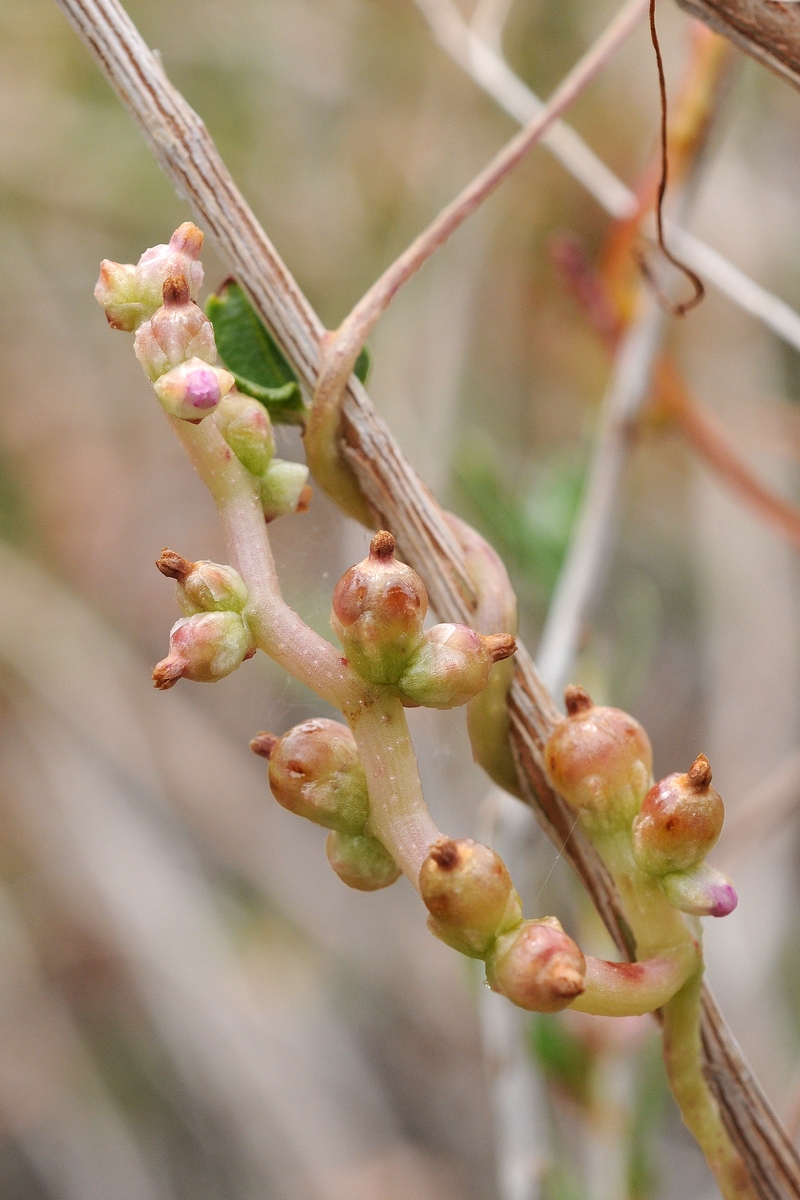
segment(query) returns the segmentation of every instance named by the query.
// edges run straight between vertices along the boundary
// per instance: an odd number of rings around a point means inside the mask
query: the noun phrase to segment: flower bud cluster
[[[428,606],[427,590],[415,571],[394,558],[395,540],[388,531],[381,531],[371,539],[369,557],[348,570],[337,584],[333,597],[331,623],[353,668],[370,683],[396,686],[405,704],[445,709],[467,703],[485,688],[493,662],[509,657],[516,649],[514,638],[504,635],[484,637],[464,625],[442,624],[424,632],[423,626]]]
[[[330,830],[326,845],[327,857],[336,874],[350,887],[364,891],[378,890],[392,884],[400,875],[399,868],[380,842],[364,831],[370,813],[366,779],[354,738],[347,726],[329,719],[312,719],[292,728],[280,738],[261,732],[251,743],[252,750],[269,760],[268,779],[273,796],[282,807]]]
[[[639,870],[657,880],[671,905],[692,915],[725,916],[735,908],[738,899],[729,878],[703,862],[721,834],[725,808],[718,792],[711,785],[711,770],[707,759],[701,754],[686,774],[673,774],[653,785],[651,773],[652,753],[645,731],[631,716],[613,708],[595,706],[583,688],[569,687],[566,693],[567,719],[558,726],[545,747],[545,759],[551,783],[576,812],[587,833],[593,838],[622,833],[630,834],[630,851]]]
[[[171,629],[169,655],[157,665],[153,672],[154,685],[161,690],[170,689],[181,677],[198,682],[215,682],[229,674],[255,653],[255,645],[243,614],[248,598],[247,588],[239,575],[233,568],[203,561],[192,563],[166,548],[156,563],[161,573],[176,580],[176,596],[179,608],[184,615]]]
[[[112,327],[135,333],[134,351],[167,414],[196,424],[213,413],[235,381],[230,373],[216,366],[216,348],[212,324],[195,302],[203,277],[202,267],[198,259],[203,239],[201,231],[188,221],[176,231],[168,245],[154,247],[144,253],[137,265],[103,262],[95,293]]]
[[[269,416],[262,404],[234,390],[234,376],[216,365],[217,351],[212,323],[195,301],[204,276],[199,256],[204,234],[188,221],[177,230],[168,244],[148,249],[136,265],[103,261],[95,295],[112,327],[134,333],[134,351],[166,412],[173,417],[196,423],[213,414],[222,436],[242,464],[257,480],[266,520],[306,509],[310,498],[307,466],[275,458],[275,441]]]
[[[457,840],[442,838],[432,846],[418,877],[421,895],[429,911],[428,928],[445,943],[469,956],[486,960],[488,984],[520,1007],[537,1012],[555,1012],[568,1006],[585,990],[586,960],[573,940],[567,936],[555,918],[533,921],[523,919],[520,901],[504,863],[492,849],[468,839]]]

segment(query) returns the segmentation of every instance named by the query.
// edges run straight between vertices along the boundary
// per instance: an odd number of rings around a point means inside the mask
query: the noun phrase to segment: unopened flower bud
[[[351,835],[332,831],[326,841],[326,854],[331,867],[346,885],[359,891],[375,891],[389,886],[397,880],[401,873],[394,861],[379,841],[367,835]]]
[[[544,1013],[557,1012],[569,1006],[585,989],[586,961],[578,946],[564,931],[555,917],[538,921],[526,921],[517,929],[498,939],[487,960],[487,980],[493,990],[504,995],[515,1004],[526,1010]]]
[[[268,523],[282,516],[307,511],[311,497],[311,490],[306,483],[309,472],[307,466],[300,463],[273,458],[260,480],[260,493],[265,519]]]
[[[202,612],[224,611],[243,612],[248,599],[248,590],[238,572],[232,567],[207,561],[191,562],[165,547],[155,564],[164,576],[177,580],[176,595],[178,606],[186,617]]]
[[[132,264],[122,264],[107,260],[102,260],[100,274],[94,290],[94,296],[105,311],[107,321],[111,328],[132,333],[145,320],[151,315],[151,309],[141,300],[141,290],[137,282],[136,267]]]
[[[419,883],[421,896],[430,913],[429,928],[445,942],[464,953],[481,958],[490,948],[496,937],[518,925],[522,919],[521,905],[507,869],[501,858],[491,849],[470,839],[454,841],[443,836],[432,847],[420,870]]]
[[[738,897],[731,880],[719,870],[704,863],[690,871],[668,874],[662,877],[659,882],[670,904],[681,911],[696,916],[725,917],[737,907]]]
[[[675,773],[657,783],[647,793],[640,812],[633,822],[633,848],[635,860],[640,868],[655,875],[684,871],[699,864],[717,842],[723,826],[724,804],[719,794],[711,785],[711,768],[705,756],[701,754],[686,774]]]
[[[413,569],[394,558],[395,540],[388,531],[380,531],[371,540],[369,557],[349,569],[338,582],[334,591],[331,623],[353,667],[367,681],[384,684],[396,683],[421,643],[423,622],[428,606],[428,597],[422,580]]]
[[[214,682],[228,675],[255,652],[253,641],[242,616],[234,612],[206,612],[180,619],[171,629],[169,656],[156,665],[153,674],[153,682],[160,691],[171,688],[181,677],[198,682]]]
[[[465,704],[481,692],[488,682],[492,664],[511,656],[516,648],[515,639],[509,635],[496,635],[484,636],[466,626],[458,624],[441,624],[433,627],[424,634],[422,642],[398,681],[398,687],[405,697],[417,705],[440,709],[446,709]]]
[[[192,358],[162,375],[152,386],[167,413],[177,418],[197,423],[213,413],[223,397],[233,385],[235,379],[229,372],[209,365],[198,358]]]
[[[139,326],[134,341],[134,351],[148,378],[153,382],[170,370],[189,359],[197,358],[212,366],[216,361],[216,346],[212,324],[197,304],[190,300],[188,283],[183,275],[167,278],[163,290],[163,303],[150,319]]]
[[[182,275],[187,281],[190,299],[195,300],[203,280],[203,269],[198,259],[203,240],[203,233],[190,222],[185,222],[173,235],[168,245],[160,245],[146,250],[136,265],[115,263],[104,259],[94,294],[99,303],[104,307],[109,324],[114,328],[132,332],[144,321],[148,320],[162,304],[162,293],[165,282],[171,277]]]
[[[565,692],[568,717],[557,726],[544,748],[546,765],[553,786],[580,815],[588,829],[601,831],[624,826],[635,816],[652,781],[652,752],[646,732],[633,717],[615,708],[595,706],[583,688],[569,687]]]
[[[275,440],[269,416],[263,405],[247,396],[241,394],[234,388],[223,400],[214,415],[215,422],[228,445],[249,472],[257,476],[264,476],[275,453]],[[307,470],[302,482],[307,478]]]
[[[347,726],[330,719],[320,718],[306,721],[276,739],[262,733],[250,744],[254,750],[269,760],[268,779],[273,796],[282,807],[319,825],[353,836],[361,834],[369,814],[369,804],[366,781],[354,738]]]

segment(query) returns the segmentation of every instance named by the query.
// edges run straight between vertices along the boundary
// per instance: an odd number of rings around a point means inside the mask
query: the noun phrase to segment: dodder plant
[[[267,405],[273,400],[275,417],[297,420],[297,407],[283,408],[289,392],[258,398],[234,387],[235,375],[217,366],[214,327],[195,301],[202,279],[200,230],[186,222],[166,245],[147,250],[136,266],[104,262],[96,293],[112,327],[135,333],[134,349],[171,424],[216,503],[234,567],[191,561],[165,549],[156,566],[175,581],[181,617],[171,631],[169,654],[153,671],[155,687],[169,689],[180,679],[220,681],[260,649],[340,711],[347,723],[312,719],[281,735],[258,733],[252,748],[269,760],[269,782],[276,800],[286,808],[330,830],[326,848],[330,864],[345,884],[366,891],[387,887],[405,874],[425,902],[431,932],[459,952],[485,962],[488,985],[524,1009],[548,1014],[571,1007],[590,1014],[625,1016],[663,1010],[665,1062],[674,1096],[727,1198],[757,1196],[702,1073],[699,993],[703,972],[701,916],[726,916],[737,904],[731,881],[704,862],[722,830],[723,807],[702,754],[688,770],[653,784],[650,741],[636,720],[615,708],[597,707],[580,687],[566,689],[567,716],[553,731],[544,752],[549,779],[608,866],[624,900],[640,960],[631,964],[586,957],[554,916],[525,917],[508,871],[494,850],[470,840],[451,840],[436,827],[425,804],[404,708],[470,706],[476,756],[497,777],[513,776],[502,715],[509,674],[502,665],[515,653],[514,602],[505,572],[489,548],[471,531],[461,529],[484,610],[502,627],[487,635],[453,622],[424,629],[429,597],[418,573],[395,558],[395,538],[385,529],[373,536],[368,557],[346,572],[334,589],[331,620],[343,653],[307,626],[282,600],[269,540],[268,522],[303,510],[308,501],[307,467],[278,460]],[[330,419],[359,347],[337,360],[331,353],[308,419],[307,447],[322,476],[337,456]]]

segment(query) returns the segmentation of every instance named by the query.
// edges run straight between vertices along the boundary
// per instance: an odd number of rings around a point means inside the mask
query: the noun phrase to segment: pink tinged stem
[[[610,962],[587,956],[586,988],[582,995],[571,1005],[573,1009],[594,1015],[620,1017],[641,1015],[655,1011],[672,999],[698,965],[699,952],[689,944],[671,952],[633,963]]]
[[[648,7],[648,0],[628,0],[609,26],[563,80],[547,103],[528,125],[516,135],[380,276],[346,317],[336,333],[324,339],[320,350],[319,373],[305,438],[308,463],[316,480],[348,514],[370,527],[375,523],[348,467],[339,459],[338,440],[339,412],[342,397],[357,358],[375,324],[401,288],[495,190],[560,117],[593,82],[643,19]]]
[[[570,108],[597,77],[641,22],[648,8],[648,0],[628,0],[604,32],[568,73],[539,114],[521,131],[505,145],[486,167],[434,220],[368,290],[343,323],[337,334],[333,369],[345,359],[354,361],[374,325],[400,288],[425,262],[495,190],[562,114]]]
[[[358,746],[361,762],[366,774],[370,805],[370,814],[365,830],[379,840],[418,891],[420,869],[433,844],[442,836],[430,815],[423,794],[415,755],[402,705],[398,698],[385,692],[364,705],[355,717],[349,719]]]
[[[282,598],[264,517],[255,483],[226,444],[215,424],[207,419],[197,426],[170,417],[172,426],[199,475],[209,490],[218,510],[229,555],[248,587],[249,599],[244,614],[258,646],[283,667],[317,694],[347,714],[357,709],[368,691],[334,646],[308,627]]]

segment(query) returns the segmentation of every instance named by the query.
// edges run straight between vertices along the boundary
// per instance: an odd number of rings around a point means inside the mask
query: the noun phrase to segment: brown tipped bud
[[[361,834],[369,813],[369,805],[366,780],[354,738],[347,726],[333,720],[321,718],[307,721],[291,729],[276,741],[269,754],[269,782],[273,797],[285,808],[319,825],[351,835]]]
[[[635,719],[618,709],[594,706],[586,692],[578,688],[569,688],[566,696],[569,716],[556,727],[545,748],[545,759],[549,775],[554,787],[580,815],[582,822],[588,830],[602,831],[625,826],[635,816],[652,781],[652,752],[647,734]]]
[[[525,921],[519,929],[499,938],[487,961],[487,980],[493,990],[502,994],[524,1010],[546,1013],[557,1012],[569,1006],[585,989],[586,961],[578,946],[564,931],[555,917],[540,921]]]
[[[655,875],[684,871],[699,864],[714,846],[721,834],[724,818],[724,806],[721,796],[711,785],[711,768],[705,756],[700,755],[686,774],[675,773],[660,781],[648,791],[639,814],[633,822],[633,847],[635,860],[641,869]]]
[[[335,831],[329,834],[326,843],[326,854],[331,867],[346,885],[359,891],[375,891],[389,886],[397,880],[401,873],[394,861],[379,841],[366,835],[353,836]]]
[[[247,604],[248,590],[238,572],[232,567],[203,560],[192,563],[172,551],[165,548],[156,564],[161,573],[177,580],[176,597],[178,606],[185,617],[199,613],[223,611],[242,612]]]
[[[481,692],[488,682],[490,670],[494,662],[509,656],[516,650],[515,638],[504,635],[485,637],[464,625],[442,624],[433,627],[425,633],[421,643],[400,677],[397,686],[406,698],[416,705],[442,709],[447,709],[465,704]]]
[[[395,538],[389,531],[381,530],[376,533],[371,540],[369,550],[371,557],[382,560],[385,560],[393,558],[396,546]]]
[[[275,440],[269,416],[263,405],[233,389],[222,401],[214,415],[214,419],[224,439],[248,471],[259,477],[265,473],[275,453]]]
[[[394,538],[386,531],[381,531],[372,538],[369,557],[348,570],[339,581],[334,591],[331,623],[352,665],[362,677],[373,683],[396,683],[422,639],[422,627],[428,604],[427,593],[421,579],[413,569],[393,558]]]
[[[163,286],[162,291],[163,306],[169,308],[189,306],[190,300],[190,294],[188,282],[183,274],[168,277]]]
[[[269,760],[280,739],[268,731],[261,731],[252,739],[249,744],[252,751],[259,756]]]
[[[583,688],[577,685],[569,685],[565,690],[564,696],[566,712],[570,716],[593,707],[593,702],[588,692]]]
[[[489,949],[497,936],[518,925],[522,918],[520,901],[502,859],[491,849],[470,839],[454,840],[443,837],[434,844],[420,871],[419,882],[421,896],[431,915],[429,926],[436,935],[462,952],[477,957],[483,956]]]
[[[309,471],[305,464],[273,458],[260,481],[260,493],[265,519],[268,523],[278,518],[307,510],[311,492],[306,483]]]
[[[681,911],[694,916],[725,917],[737,907],[738,897],[731,880],[720,871],[704,863],[690,871],[668,874],[662,877],[659,882],[670,904]]]
[[[195,564],[173,551],[165,547],[155,564],[160,572],[167,577],[183,583],[190,573]]]
[[[200,614],[182,618],[173,626],[170,636],[170,651],[168,657],[157,664],[153,672],[154,685],[161,690],[170,689],[181,677],[197,682],[215,682],[228,675],[256,652],[252,638],[242,617],[234,612],[205,612]]]
[[[151,318],[138,327],[134,341],[134,351],[148,378],[154,382],[171,370],[190,359],[197,359],[211,366],[216,363],[216,348],[213,326],[197,304],[189,301],[184,278],[168,280],[165,291],[171,298],[171,304],[160,307]],[[183,296],[188,297],[184,303],[179,302]],[[168,292],[169,285],[173,285],[172,291]]]

